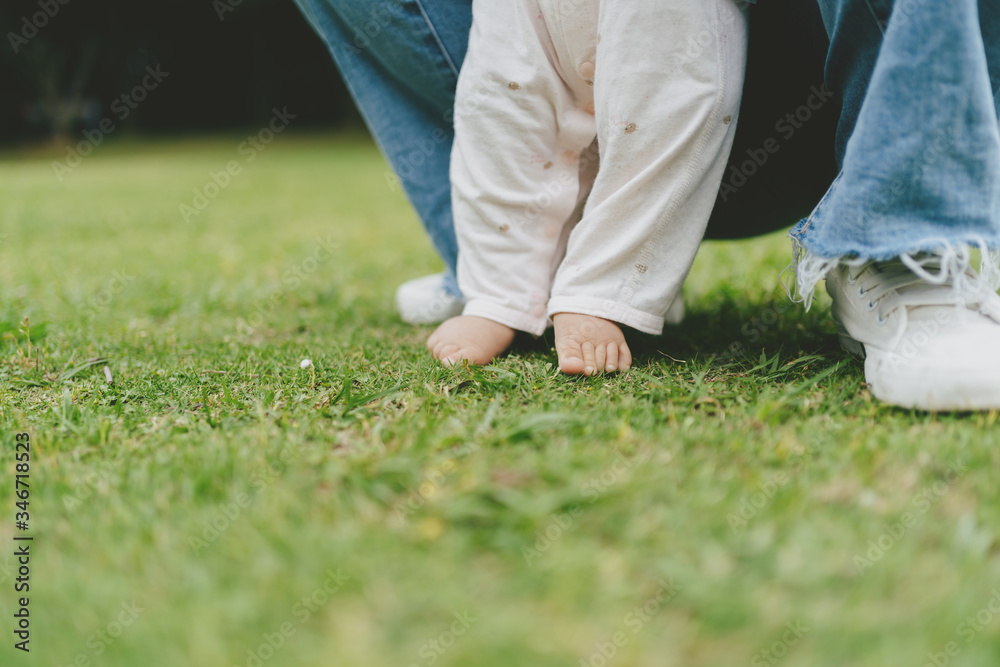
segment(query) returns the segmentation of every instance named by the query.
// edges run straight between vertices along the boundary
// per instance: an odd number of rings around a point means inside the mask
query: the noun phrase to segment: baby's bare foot
[[[441,324],[427,341],[427,346],[434,358],[449,366],[454,365],[464,359],[474,364],[485,365],[509,348],[513,341],[515,333],[511,328],[488,319],[475,316],[458,316],[450,319]]]
[[[605,319],[591,316],[568,313],[554,314],[555,342],[560,368],[564,373],[574,375],[582,374],[590,376],[603,371],[607,372],[624,371],[631,367],[632,357],[622,332],[617,324]]]

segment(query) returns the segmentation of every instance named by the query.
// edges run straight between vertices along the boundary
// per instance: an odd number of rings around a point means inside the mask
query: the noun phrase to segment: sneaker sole
[[[953,387],[939,394],[931,391],[921,391],[915,388],[926,385],[927,379],[914,377],[912,381],[901,380],[897,378],[895,382],[884,380],[881,376],[880,359],[868,355],[864,344],[854,339],[845,332],[841,332],[838,339],[845,350],[865,361],[865,377],[872,395],[880,401],[906,409],[916,409],[934,412],[949,411],[978,411],[994,409],[1000,409],[1000,387],[992,386],[975,387],[971,386]]]

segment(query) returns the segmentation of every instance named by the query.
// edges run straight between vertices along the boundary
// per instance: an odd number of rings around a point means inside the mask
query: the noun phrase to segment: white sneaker
[[[832,313],[845,349],[865,358],[865,375],[872,394],[878,399],[901,407],[928,410],[976,410],[1000,408],[1000,298],[971,270],[960,276],[934,275],[924,269],[920,275],[899,260],[884,262],[871,262],[855,267],[841,264],[826,275],[826,288],[833,300]],[[940,264],[924,259],[918,269],[940,268]]]
[[[398,289],[396,295],[396,307],[403,321],[413,325],[436,324],[461,314],[464,306],[464,299],[451,295],[443,286],[444,274],[435,274],[403,283]]]

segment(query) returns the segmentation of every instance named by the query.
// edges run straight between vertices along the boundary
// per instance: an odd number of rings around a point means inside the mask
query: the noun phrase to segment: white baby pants
[[[648,333],[659,333],[694,259],[716,199],[734,137],[746,63],[747,19],[741,0],[474,0],[469,51],[458,82],[451,174],[456,232],[459,243],[458,283],[468,301],[463,314],[484,317],[538,336],[557,312],[578,313],[602,317]]]

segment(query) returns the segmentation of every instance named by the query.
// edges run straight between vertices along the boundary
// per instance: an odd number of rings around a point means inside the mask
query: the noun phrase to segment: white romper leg
[[[459,247],[458,280],[467,301],[463,314],[481,316],[536,335],[543,332],[548,322],[546,310],[553,273],[564,243],[563,231],[581,200],[580,156],[592,144],[597,132],[594,117],[584,108],[579,108],[574,94],[559,74],[555,49],[537,0],[473,0],[474,18],[468,53],[459,78],[455,117],[456,138],[452,155],[453,206]]]
[[[582,219],[570,235],[566,254],[553,283],[548,313],[570,312],[602,317],[648,333],[661,333],[667,309],[679,294],[705,232],[732,147],[741,99],[746,60],[747,16],[736,0],[622,0],[617,2],[605,0],[600,3],[595,91],[601,166]]]
[[[459,285],[469,301],[464,314],[480,316],[539,335],[555,312],[577,312],[601,316],[647,331],[660,330],[664,313],[679,289],[703,235],[732,141],[745,58],[745,18],[732,0],[513,0],[474,0],[474,20],[468,55],[459,80],[456,108],[456,139],[452,157],[453,200],[459,248]],[[596,162],[587,151],[598,137],[602,166],[590,193]],[[582,221],[572,229],[588,193]],[[559,266],[568,239],[568,255]]]

